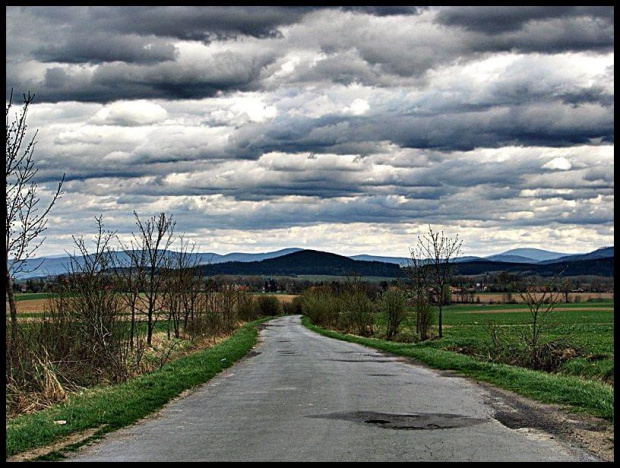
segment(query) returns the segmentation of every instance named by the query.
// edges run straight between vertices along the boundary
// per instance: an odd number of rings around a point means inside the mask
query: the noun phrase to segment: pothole
[[[471,417],[457,414],[441,413],[396,414],[372,412],[370,411],[360,411],[356,412],[334,413],[321,415],[307,416],[314,418],[331,419],[347,421],[369,425],[388,429],[401,430],[434,430],[467,427],[485,422],[487,419]]]
[[[400,362],[404,362],[400,359],[327,359],[330,361],[342,362],[361,363],[383,363]]]

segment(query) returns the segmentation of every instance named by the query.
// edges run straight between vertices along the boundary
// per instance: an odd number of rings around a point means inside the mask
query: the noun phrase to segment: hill
[[[540,249],[532,248],[518,248],[509,250],[497,255],[506,256],[515,256],[524,257],[533,261],[538,262],[555,259],[566,256],[571,254],[565,253],[557,252]]]
[[[566,262],[570,262],[582,260],[592,260],[608,258],[614,258],[614,246],[610,247],[604,247],[596,250],[587,254],[571,255],[552,260],[548,260],[540,263],[548,264],[551,263]]]
[[[531,258],[526,257],[518,255],[504,254],[499,254],[486,257],[485,256],[485,260],[492,261],[514,263],[525,263],[527,264],[538,263],[537,261]]]
[[[599,259],[568,261],[542,264],[531,264],[487,261],[479,261],[458,263],[455,267],[455,273],[461,275],[478,275],[496,273],[503,271],[525,275],[553,276],[561,273],[564,276],[592,275],[610,277],[614,277],[614,257]]]
[[[228,275],[261,276],[329,275],[334,276],[350,276],[354,275],[369,276],[397,277],[402,276],[400,267],[396,264],[381,262],[357,260],[331,253],[309,250],[304,250],[275,258],[254,262],[230,262],[200,266],[204,275],[213,275],[224,274]]]

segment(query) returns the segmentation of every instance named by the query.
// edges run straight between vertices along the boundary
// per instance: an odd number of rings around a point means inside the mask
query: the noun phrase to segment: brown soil
[[[487,403],[494,408],[496,412],[494,418],[507,427],[518,430],[534,437],[556,438],[560,441],[581,447],[603,461],[614,461],[614,426],[606,420],[583,413],[574,413],[559,405],[549,405],[536,402],[508,391],[480,382],[476,382],[487,391],[483,396]]]

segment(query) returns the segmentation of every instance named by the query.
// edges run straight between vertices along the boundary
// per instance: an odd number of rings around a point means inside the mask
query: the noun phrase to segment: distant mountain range
[[[197,253],[192,255],[197,264],[203,265],[206,274],[265,275],[283,275],[304,274],[345,276],[354,272],[366,276],[398,276],[400,267],[408,265],[409,259],[405,257],[390,257],[367,255],[356,255],[348,257],[331,253],[295,248],[289,248],[275,251],[262,253],[232,253],[224,255],[213,253]],[[587,271],[587,273],[573,273],[613,276],[614,246],[601,248],[585,254],[567,254],[538,249],[524,248],[514,249],[498,254],[486,257],[464,256],[454,260],[459,266],[459,274],[476,274],[493,271],[530,272],[534,274],[554,274],[564,269],[567,276],[570,272]],[[55,276],[66,272],[69,255],[44,257],[31,261],[25,266],[32,271],[19,275],[18,280],[32,277]],[[116,252],[116,259],[120,264],[126,257],[126,253]]]

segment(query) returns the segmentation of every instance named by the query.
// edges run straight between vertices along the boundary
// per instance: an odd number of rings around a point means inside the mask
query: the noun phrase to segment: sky
[[[72,235],[90,237],[95,231],[95,216],[102,215],[105,226],[126,240],[135,227],[133,211],[143,219],[163,211],[174,216],[176,227],[205,252],[258,252],[290,247],[313,248],[347,255],[362,254],[404,256],[428,226],[463,239],[463,255],[488,255],[523,246],[572,253],[613,245],[614,162],[614,7],[526,7],[6,7],[6,97],[31,92],[37,95],[27,117],[30,131],[38,130],[35,155],[42,198],[47,197],[65,172],[64,193],[50,214],[45,242],[37,255],[59,254],[72,249]]]

